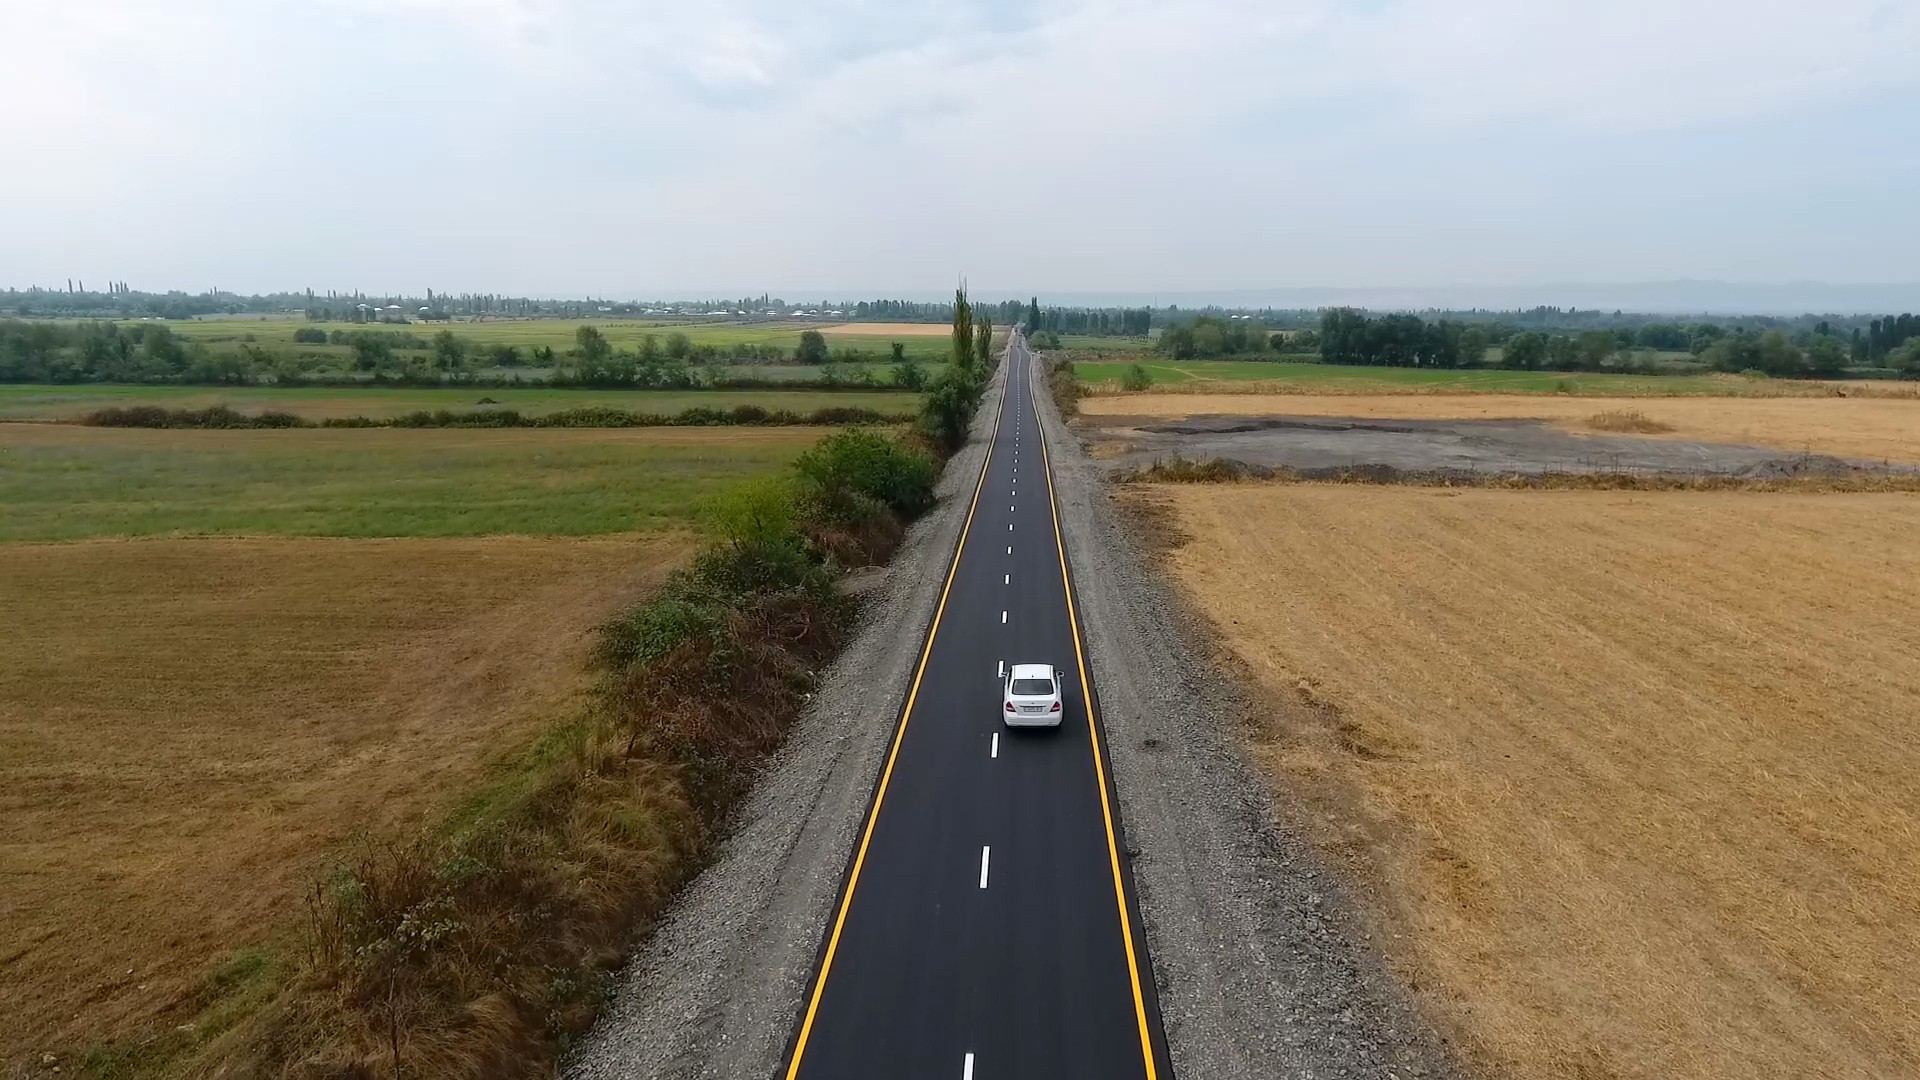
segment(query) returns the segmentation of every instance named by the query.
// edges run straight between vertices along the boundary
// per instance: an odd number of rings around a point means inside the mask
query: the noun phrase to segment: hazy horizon
[[[1680,280],[1660,282],[1551,282],[1521,285],[1324,285],[1184,291],[1177,290],[969,289],[975,301],[996,302],[1036,297],[1046,305],[1076,307],[1164,307],[1297,310],[1350,307],[1378,310],[1524,310],[1542,306],[1588,310],[1617,310],[1637,313],[1723,315],[1876,314],[1920,309],[1920,283],[1746,282]],[[832,288],[821,290],[754,286],[567,294],[541,289],[523,295],[547,302],[590,299],[614,303],[694,303],[766,296],[798,304],[831,303],[878,299],[937,302],[951,298],[952,289]],[[438,295],[482,294],[511,295],[483,288],[469,290],[416,286],[395,290],[358,289],[364,295],[422,297],[429,287]],[[132,282],[127,285],[139,291],[201,293],[207,290]],[[225,291],[246,295],[298,293],[307,286]],[[64,281],[34,284],[55,292],[67,287]],[[27,284],[0,283],[0,289],[26,290]],[[74,285],[95,289],[81,278]]]
[[[1320,0],[1285,7],[1238,2],[786,5],[740,0],[698,7],[571,0],[324,0],[296,5],[101,3],[14,10],[0,136],[18,167],[0,173],[0,282],[127,281],[143,287],[261,291],[311,287],[620,296],[727,294],[712,283],[780,281],[791,295],[942,293],[962,273],[984,294],[1194,295],[1311,289],[1516,293],[1690,280],[1766,289],[1818,281],[1868,291],[1910,278],[1920,239],[1919,3],[1870,0],[1725,6],[1700,0],[1595,6],[1564,0]]]

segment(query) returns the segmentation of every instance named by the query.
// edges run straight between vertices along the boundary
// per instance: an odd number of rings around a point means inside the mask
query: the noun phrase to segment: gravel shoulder
[[[1318,855],[1246,760],[1237,732],[1260,705],[1209,659],[1207,625],[1184,607],[1144,555],[1148,548],[1113,504],[1106,490],[1106,464],[1090,460],[1048,399],[1038,403],[1052,454],[1058,502],[1094,676],[1172,1061],[1179,1076],[1212,1080],[1267,1080],[1278,1077],[1443,1077],[1459,1072],[1449,1051],[1385,969],[1364,921],[1333,866]]]
[[[914,525],[879,582],[863,588],[862,628],[824,677],[812,705],[760,776],[714,861],[682,894],[614,981],[613,1000],[606,1014],[564,1066],[565,1075],[582,1080],[621,1078],[755,1078],[777,1074],[848,860],[934,610],[982,463],[1006,369],[995,374],[968,445],[952,458],[942,479],[937,506]]]

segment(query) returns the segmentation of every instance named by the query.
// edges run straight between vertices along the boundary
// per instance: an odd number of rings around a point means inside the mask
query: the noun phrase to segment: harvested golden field
[[[819,327],[823,332],[836,336],[913,337],[946,337],[952,332],[952,326],[946,323],[874,322],[825,323]]]
[[[1255,745],[1282,802],[1300,807],[1367,882],[1396,963],[1481,1067],[1514,1077],[1887,1077],[1920,1075],[1920,625],[1920,497],[1906,495],[1536,492],[1243,484],[1133,486],[1122,496],[1170,526],[1169,571],[1275,706]]]
[[[688,535],[596,539],[164,539],[0,544],[0,596],[6,597],[6,647],[0,650],[0,911],[0,1059],[121,1035],[190,1011],[193,992],[240,948],[299,922],[302,892],[325,856],[361,827],[403,834],[456,793],[470,792],[494,763],[576,708],[589,676],[584,660],[590,629],[613,608],[652,587],[693,548]]]
[[[1694,441],[1740,443],[1874,461],[1920,462],[1920,399],[1845,397],[1770,398],[1660,397],[1613,398],[1476,394],[1407,394],[1361,395],[1140,393],[1086,398],[1079,402],[1079,413],[1097,423],[1112,425],[1208,415],[1253,416],[1277,415],[1436,420],[1481,419],[1540,419],[1577,433],[1595,432],[1595,418],[1611,412],[1633,412],[1668,430],[1643,432],[1650,437]]]

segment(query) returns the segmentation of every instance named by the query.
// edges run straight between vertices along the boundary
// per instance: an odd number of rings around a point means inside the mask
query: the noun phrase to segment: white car
[[[1063,719],[1063,702],[1059,675],[1052,666],[1044,664],[1015,664],[1010,668],[1004,688],[1002,717],[1007,726],[1027,726],[1058,727]]]

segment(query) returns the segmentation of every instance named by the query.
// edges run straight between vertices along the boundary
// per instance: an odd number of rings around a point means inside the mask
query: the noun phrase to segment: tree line
[[[1059,334],[1143,337],[1148,336],[1153,325],[1153,314],[1150,308],[1089,308],[1051,307],[1041,310],[1036,300],[1030,304],[1026,317],[1029,330]]]
[[[1657,374],[1671,373],[1677,366],[1657,353],[1685,351],[1698,368],[1791,377],[1841,375],[1858,368],[1874,368],[1920,377],[1920,320],[1907,316],[1876,318],[1844,335],[1827,319],[1790,331],[1705,323],[1648,322],[1638,326],[1550,333],[1498,322],[1482,324],[1399,313],[1374,316],[1351,308],[1323,311],[1317,329],[1275,331],[1256,321],[1200,315],[1163,329],[1154,347],[1174,359],[1210,359],[1278,353],[1315,355],[1323,362],[1355,365],[1454,368],[1488,366],[1517,370],[1612,371]]]
[[[446,329],[425,335],[406,329],[300,327],[291,332],[293,350],[279,350],[251,339],[210,345],[178,334],[165,322],[64,322],[0,319],[0,383],[107,383],[258,384],[375,376],[396,381],[424,383],[472,381],[485,369],[551,368],[553,384],[662,386],[743,385],[756,381],[718,370],[721,365],[791,362],[820,366],[823,385],[878,384],[867,365],[892,360],[893,385],[916,390],[928,378],[924,369],[906,356],[903,343],[893,343],[889,352],[830,347],[818,331],[804,331],[796,349],[763,343],[699,344],[682,332],[642,336],[632,349],[620,350],[593,324],[578,327],[573,349],[476,342]],[[338,354],[320,354],[315,347],[334,347]]]
[[[1593,329],[1567,335],[1517,329],[1507,324],[1469,325],[1442,318],[1430,323],[1416,316],[1401,314],[1372,317],[1346,308],[1324,313],[1318,336],[1321,360],[1332,363],[1452,368],[1483,365],[1491,344],[1502,349],[1493,367],[1518,370],[1672,372],[1673,366],[1654,357],[1654,351],[1686,349],[1706,369],[1787,377],[1841,375],[1868,357],[1824,322],[1795,332],[1713,324],[1648,323],[1635,328]],[[1903,347],[1880,353],[1879,363],[1899,373],[1920,375],[1920,347]]]
[[[1164,329],[1156,343],[1158,350],[1177,360],[1216,358],[1260,352],[1270,344],[1266,329],[1254,321],[1201,315]]]

